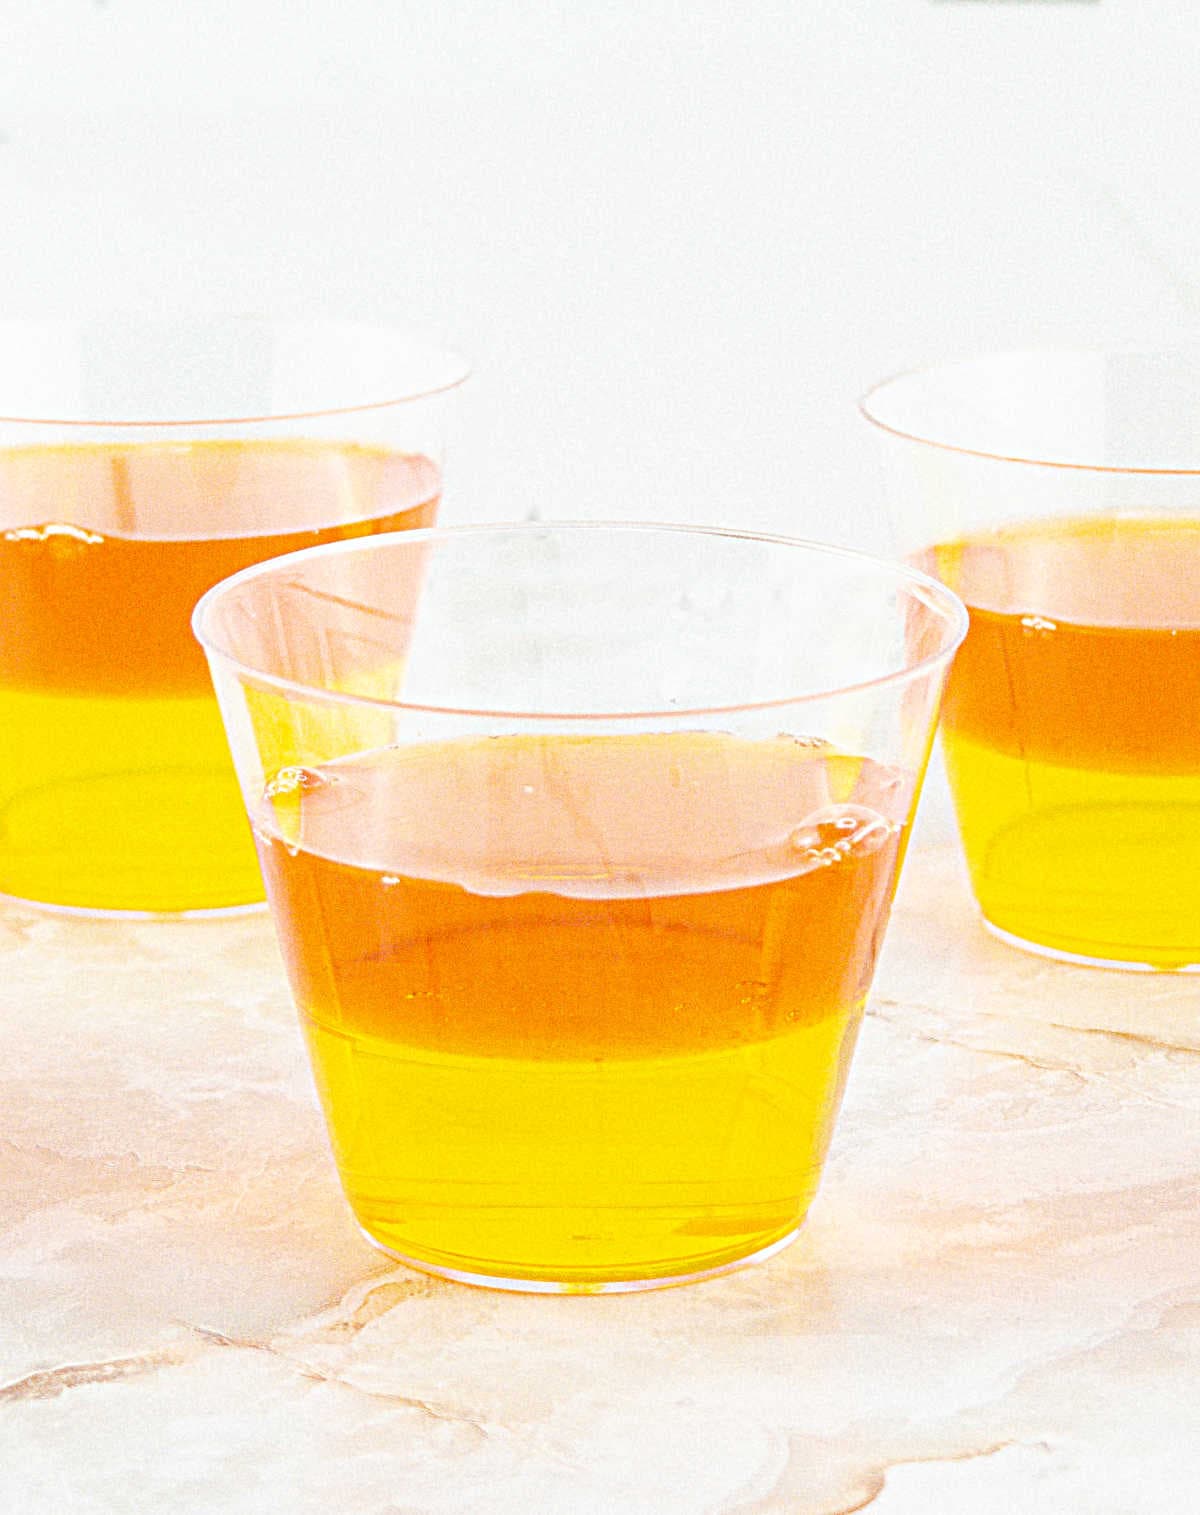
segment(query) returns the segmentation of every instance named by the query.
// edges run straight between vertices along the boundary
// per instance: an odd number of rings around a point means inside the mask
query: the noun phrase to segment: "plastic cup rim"
[[[872,408],[872,402],[886,390],[905,381],[921,379],[977,364],[1015,358],[1047,359],[1053,357],[1095,358],[1156,354],[1164,356],[1190,351],[1185,347],[1130,345],[1097,348],[1061,347],[998,349],[938,362],[918,365],[896,371],[872,384],[859,398],[856,409],[869,424],[886,434],[942,452],[989,461],[1039,468],[1105,475],[1183,477],[1200,476],[1200,467],[1162,467],[1081,462],[970,447],[933,436],[906,430],[882,419]]]
[[[968,630],[968,613],[961,599],[943,583],[911,565],[850,548],[796,537],[724,527],[649,521],[538,521],[437,525],[321,544],[252,564],[212,586],[197,602],[191,618],[192,631],[211,661],[217,660],[247,683],[315,702],[451,718],[512,720],[547,726],[568,721],[616,725],[654,719],[684,720],[785,709],[915,683],[950,662]],[[944,623],[945,634],[938,650],[900,669],[857,682],[799,694],[733,704],[610,711],[586,710],[531,711],[496,707],[483,708],[413,702],[334,690],[275,674],[240,660],[209,635],[205,624],[217,602],[247,581],[282,572],[312,559],[373,550],[392,545],[416,547],[424,543],[476,535],[533,535],[546,532],[671,533],[728,538],[801,550],[809,554],[859,563],[892,575],[895,582],[911,585]]]
[[[0,425],[30,429],[103,430],[134,435],[141,433],[160,434],[165,430],[233,428],[333,418],[379,412],[431,399],[461,387],[473,373],[470,364],[451,347],[444,347],[399,324],[366,321],[298,319],[231,312],[195,312],[195,318],[224,320],[265,329],[295,328],[313,333],[372,334],[392,339],[399,349],[444,369],[443,376],[388,397],[335,405],[219,416],[214,415],[143,418],[128,415],[112,417],[0,415]],[[83,325],[81,320],[6,320],[0,323],[0,342],[9,334]],[[130,318],[170,326],[170,320],[143,313],[130,314]],[[124,313],[108,312],[114,319]]]

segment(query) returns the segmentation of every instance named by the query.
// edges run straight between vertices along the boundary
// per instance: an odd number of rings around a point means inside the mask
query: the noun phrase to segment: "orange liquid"
[[[564,1288],[693,1276],[760,1251],[796,1231],[815,1192],[896,878],[909,790],[897,774],[787,737],[762,742],[695,732],[633,737],[495,737],[379,751],[284,775],[270,787],[257,824],[263,868],[344,1187],[366,1233],[403,1258],[466,1278],[533,1280]]]
[[[943,744],[973,885],[987,921],[1019,939],[1075,956],[1173,969],[1200,962],[1200,520],[1102,517],[1013,526],[933,549],[922,564],[962,595],[970,610],[971,628],[950,675],[942,710]]]
[[[345,537],[433,523],[439,475],[429,460],[339,443],[215,441],[126,446],[63,446],[0,452],[0,893],[52,904],[104,910],[173,911],[242,905],[262,898],[261,883],[203,653],[190,632],[190,614],[198,598],[220,578],[267,557]]]

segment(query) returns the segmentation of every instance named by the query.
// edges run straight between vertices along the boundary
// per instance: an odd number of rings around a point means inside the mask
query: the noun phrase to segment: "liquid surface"
[[[103,910],[173,911],[228,907],[262,899],[261,882],[203,652],[190,632],[190,614],[198,598],[222,577],[265,558],[330,540],[433,523],[439,476],[429,460],[336,443],[215,442],[111,447],[89,446],[0,450],[0,893],[52,904]]]
[[[710,733],[633,737],[503,737],[381,751],[276,778],[259,817],[260,853],[344,1188],[369,1235],[405,1258],[470,1277],[549,1281],[567,1287],[693,1275],[752,1253],[795,1230],[814,1193],[894,887],[910,790],[895,773],[793,738],[751,742]]]
[[[943,744],[973,886],[987,921],[1024,941],[1079,957],[1171,969],[1200,963],[1200,520],[1109,516],[1016,526],[937,547],[921,563],[961,595],[970,610],[970,631],[951,671],[942,711]]]

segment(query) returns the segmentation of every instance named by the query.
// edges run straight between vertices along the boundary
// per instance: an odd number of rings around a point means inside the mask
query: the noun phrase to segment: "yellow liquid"
[[[763,1039],[720,1038],[713,1047],[648,1055],[550,1056],[443,1050],[343,1030],[317,1012],[305,1016],[305,1028],[349,1199],[365,1231],[397,1255],[457,1274],[578,1282],[685,1276],[717,1268],[794,1233],[813,1198],[858,1028],[861,999],[822,1019]],[[439,996],[448,1019],[469,1012],[477,1045],[511,1043],[511,1007],[552,957],[558,961],[557,987],[564,996],[592,996],[614,986],[606,934],[554,921],[548,916],[518,929],[488,932],[487,954],[504,961],[509,972],[483,1000],[472,986]],[[716,992],[731,998],[731,1021],[739,1015],[735,987],[759,971],[754,945],[698,936],[677,944],[671,963],[671,992],[680,1004],[702,1003]],[[652,985],[664,972],[662,935],[647,928],[621,931],[619,972]],[[467,957],[479,948],[459,942]]]
[[[0,728],[5,762],[0,789],[0,886],[10,896],[86,909],[142,912],[217,909],[262,899],[261,877],[217,706],[211,694],[160,698],[47,694],[0,688]]]
[[[1019,940],[1076,957],[1176,970],[1200,962],[1200,775],[1131,774],[1013,757],[988,745],[946,731],[942,743],[975,892],[986,921]]]
[[[908,792],[899,777],[865,761],[783,739],[755,742],[698,733],[620,738],[495,738],[375,752],[308,770],[269,796],[257,820],[263,868],[345,1191],[368,1235],[403,1258],[465,1278],[533,1281],[570,1289],[693,1276],[761,1252],[797,1230],[817,1186],[897,873]]]

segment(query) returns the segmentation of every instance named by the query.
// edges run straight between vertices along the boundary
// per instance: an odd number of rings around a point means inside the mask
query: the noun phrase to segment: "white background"
[[[0,0],[0,315],[29,316],[135,305],[399,319],[464,350],[477,371],[462,405],[444,518],[611,516],[716,521],[869,544],[881,538],[876,459],[853,402],[870,380],[901,367],[992,347],[1193,337],[1200,312],[1200,17],[1194,0],[611,0],[604,4],[459,0]]]

